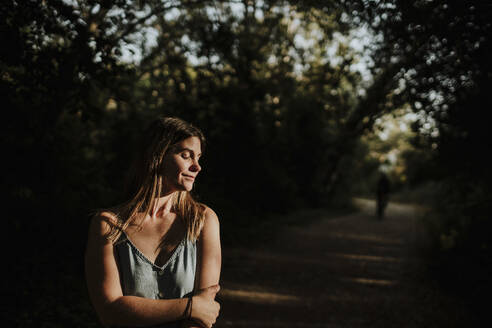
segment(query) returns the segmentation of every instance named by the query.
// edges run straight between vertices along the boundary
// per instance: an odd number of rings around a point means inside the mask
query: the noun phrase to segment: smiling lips
[[[195,176],[187,175],[183,174],[184,177],[188,179],[194,180],[195,178]]]

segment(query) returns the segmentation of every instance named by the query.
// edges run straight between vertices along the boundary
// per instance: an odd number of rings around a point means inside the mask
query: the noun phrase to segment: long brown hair
[[[167,153],[173,146],[181,141],[190,137],[196,137],[200,139],[202,150],[205,145],[205,138],[203,134],[198,128],[187,122],[175,117],[160,117],[151,123],[143,138],[141,148],[134,161],[130,174],[127,178],[127,201],[109,210],[115,215],[117,223],[111,225],[111,229],[107,237],[113,242],[117,240],[122,231],[125,231],[130,224],[140,225],[142,222],[136,222],[137,213],[142,213],[144,218],[151,212],[155,202],[161,195],[164,181],[161,172],[163,161]],[[188,191],[179,191],[174,193],[171,206],[179,218],[183,220],[186,231],[186,236],[189,240],[196,241],[203,226],[205,206],[194,200]]]

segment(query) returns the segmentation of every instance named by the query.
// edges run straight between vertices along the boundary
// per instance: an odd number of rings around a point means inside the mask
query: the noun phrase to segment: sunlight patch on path
[[[353,282],[366,285],[387,286],[393,286],[398,284],[398,281],[393,280],[379,279],[374,279],[358,277],[347,277],[345,278],[341,278],[342,281]]]
[[[322,258],[311,258],[294,254],[288,254],[268,252],[264,250],[258,251],[253,251],[244,249],[224,252],[224,257],[228,258],[241,256],[244,261],[249,259],[257,261],[266,261],[269,263],[284,263],[291,264],[295,263],[302,264],[306,264],[321,265],[325,264],[325,260]]]
[[[362,241],[376,242],[381,243],[393,245],[403,245],[404,243],[402,239],[387,238],[376,235],[365,234],[347,233],[332,233],[331,235],[335,237],[337,237],[341,239],[346,239]]]
[[[367,261],[382,262],[389,262],[391,263],[400,262],[403,260],[398,258],[386,256],[382,256],[364,255],[357,254],[337,253],[329,253],[326,255],[341,258],[353,260]]]
[[[265,322],[267,321],[224,321],[226,322],[221,322],[221,326],[246,327],[275,327],[298,328],[337,328],[342,326],[337,324],[321,323],[305,323],[301,322],[271,321]]]
[[[225,288],[220,290],[220,296],[224,298],[229,298],[252,303],[265,304],[296,304],[301,302],[301,298],[293,295],[282,294],[278,293],[254,291],[241,289],[233,289]]]

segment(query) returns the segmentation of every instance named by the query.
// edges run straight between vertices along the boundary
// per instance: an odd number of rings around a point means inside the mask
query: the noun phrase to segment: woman
[[[90,228],[86,253],[86,277],[90,298],[101,321],[106,326],[210,327],[215,323],[220,307],[215,300],[220,275],[221,255],[218,218],[213,210],[193,200],[190,194],[197,175],[201,169],[199,161],[205,139],[201,131],[192,125],[177,118],[160,118],[151,124],[140,154],[134,164],[134,173],[131,178],[129,201],[108,210],[99,212],[92,220]]]

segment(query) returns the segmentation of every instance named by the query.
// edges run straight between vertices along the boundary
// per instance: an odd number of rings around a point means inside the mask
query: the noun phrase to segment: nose
[[[195,172],[197,173],[201,171],[201,167],[197,160],[194,160],[193,163],[189,169],[190,171]]]

